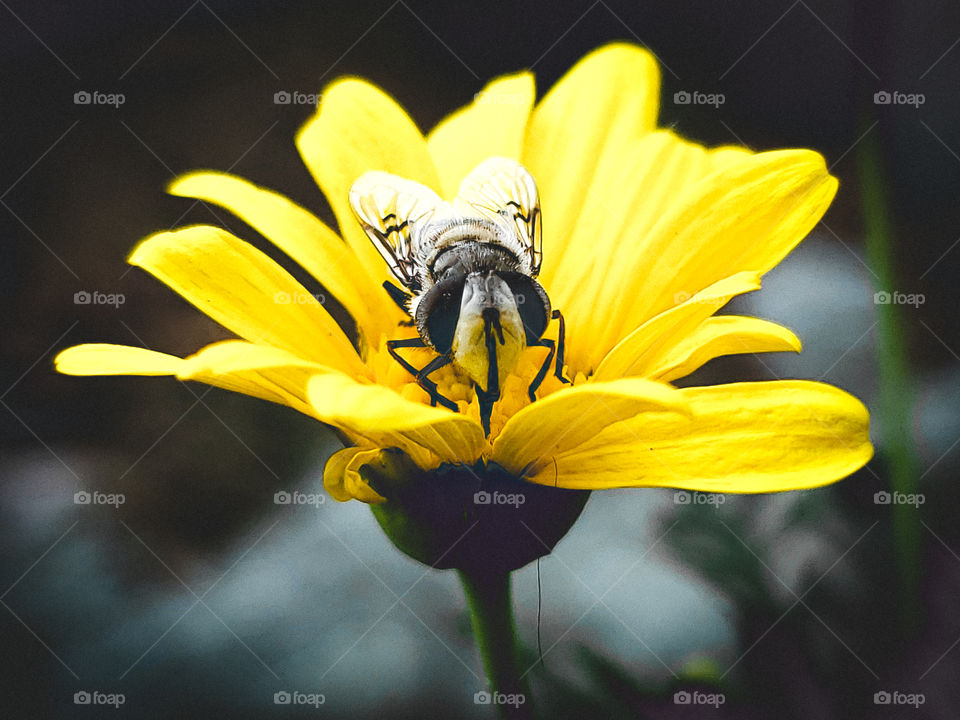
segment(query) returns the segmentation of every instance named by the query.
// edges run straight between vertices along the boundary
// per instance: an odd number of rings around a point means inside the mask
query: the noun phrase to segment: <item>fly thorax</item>
[[[467,276],[461,301],[460,311],[452,346],[453,361],[460,367],[464,369],[475,383],[485,392],[499,389],[515,366],[526,343],[526,336],[514,296],[506,282],[494,272],[474,272]]]

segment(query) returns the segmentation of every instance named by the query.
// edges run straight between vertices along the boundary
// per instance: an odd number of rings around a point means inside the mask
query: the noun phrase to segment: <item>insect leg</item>
[[[556,309],[552,313],[552,318],[559,321],[558,345],[557,349],[555,375],[562,383],[571,384],[571,381],[567,379],[563,376],[564,354],[565,348],[565,321],[560,311]]]
[[[428,365],[421,369],[415,367],[399,355],[396,348],[421,348],[426,346],[423,340],[419,337],[387,341],[386,345],[389,353],[397,362],[415,378],[419,386],[429,394],[431,399],[431,404],[435,406],[438,402],[446,408],[457,411],[458,407],[454,402],[439,394],[436,383],[428,379],[427,375],[451,362],[449,356],[440,355],[434,358]]]
[[[528,389],[528,393],[532,403],[536,400],[535,393],[542,383],[546,376],[552,363],[556,350],[556,345],[552,340],[541,338],[538,342],[527,346],[534,347],[545,347],[549,348],[548,355]]]

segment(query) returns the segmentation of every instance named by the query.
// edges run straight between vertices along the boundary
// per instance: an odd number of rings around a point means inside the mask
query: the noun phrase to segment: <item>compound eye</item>
[[[503,273],[502,277],[507,283],[513,293],[520,317],[525,329],[528,344],[534,344],[541,338],[549,322],[549,301],[544,290],[537,281],[521,273]]]
[[[416,315],[417,326],[424,338],[438,353],[443,354],[451,351],[460,311],[465,282],[465,275],[442,281],[433,286],[424,296],[418,305]]]

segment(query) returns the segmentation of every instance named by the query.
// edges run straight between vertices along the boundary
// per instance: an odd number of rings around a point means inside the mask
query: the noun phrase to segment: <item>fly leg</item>
[[[415,378],[419,386],[427,392],[431,399],[431,405],[435,406],[439,403],[450,410],[457,411],[458,407],[453,401],[440,394],[436,383],[428,378],[428,375],[450,363],[451,359],[449,355],[438,355],[421,369],[415,367],[399,355],[397,348],[422,348],[427,346],[423,340],[418,337],[412,338],[387,341],[386,345],[389,353],[397,362]]]
[[[547,347],[549,351],[547,356],[530,386],[528,392],[531,402],[536,400],[535,393],[545,378],[556,356],[555,375],[562,383],[568,384],[572,382],[563,376],[563,371],[565,343],[565,322],[559,310],[553,310],[552,319],[559,319],[559,325],[558,342],[548,339],[541,338],[535,343],[527,345],[531,347]]]

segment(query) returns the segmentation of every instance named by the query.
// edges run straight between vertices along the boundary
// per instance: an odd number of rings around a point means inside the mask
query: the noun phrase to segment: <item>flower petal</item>
[[[714,358],[726,355],[789,351],[801,352],[801,342],[792,331],[778,324],[757,318],[725,315],[706,318],[699,327],[666,353],[660,356],[648,376],[664,382],[687,376]]]
[[[355,180],[368,170],[382,170],[439,189],[439,181],[424,138],[414,123],[401,107],[375,86],[357,79],[348,78],[336,81],[326,88],[316,115],[302,128],[297,137],[298,147],[306,164],[334,211],[343,237],[352,248],[365,268],[372,284],[379,288],[384,281],[395,282],[386,264],[358,223],[349,205],[348,192]]]
[[[643,288],[642,292],[630,293],[631,302],[624,303],[622,328],[636,327],[649,318],[675,304],[674,297],[677,293],[693,294],[719,280],[740,271],[764,273],[773,267],[808,233],[824,214],[837,189],[837,180],[829,175],[822,156],[810,150],[785,150],[755,154],[734,162],[701,183],[664,214],[643,240],[627,271],[631,274],[633,288]],[[600,345],[614,340],[620,328],[610,327]]]
[[[585,194],[591,187],[595,173],[601,172],[606,163],[619,161],[620,154],[638,138],[655,128],[659,99],[659,70],[653,55],[638,46],[622,43],[615,43],[600,48],[581,59],[547,94],[533,111],[525,138],[524,163],[537,180],[544,217],[544,249],[547,260],[552,254],[557,259],[576,223]]]
[[[345,376],[331,374],[310,379],[308,391],[315,417],[344,430],[355,437],[363,438],[367,444],[382,448],[397,447],[407,452],[418,465],[425,468],[434,467],[443,462],[473,464],[479,457],[484,444],[484,434],[479,424],[463,415],[404,399],[397,393],[385,387],[358,383]]]
[[[678,391],[665,384],[639,378],[627,378],[605,383],[588,382],[573,388],[561,390],[525,407],[510,418],[494,442],[492,459],[510,472],[520,474],[532,464],[537,468],[551,464],[552,458],[585,442],[607,427],[649,410],[686,412],[686,403]]]
[[[179,357],[143,348],[112,344],[94,343],[70,347],[60,352],[54,359],[55,369],[62,374],[80,376],[129,375],[158,376],[175,374],[184,361]]]
[[[867,409],[854,397],[832,386],[807,381],[770,381],[681,389],[694,413],[693,419],[665,413],[640,414],[631,420],[611,426],[587,442],[555,458],[556,463],[538,467],[529,479],[535,483],[573,489],[601,489],[617,487],[663,486],[710,492],[754,493],[811,488],[839,480],[863,466],[874,454],[869,438]]]
[[[743,272],[721,280],[695,295],[678,294],[674,299],[679,304],[657,315],[646,322],[621,341],[603,358],[593,375],[593,380],[610,380],[626,376],[637,376],[652,377],[661,357],[683,342],[702,322],[730,300],[734,296],[760,288],[760,278],[757,273]]]
[[[441,195],[451,200],[455,197],[461,181],[475,166],[489,157],[500,156],[519,160],[522,155],[526,126],[535,97],[534,77],[529,71],[499,78],[486,85],[471,104],[450,115],[429,133],[427,143],[440,179]]]
[[[323,477],[324,487],[335,500],[344,502],[355,499],[368,503],[376,503],[386,501],[364,481],[359,472],[360,466],[376,458],[382,450],[378,448],[370,449],[366,448],[352,447],[343,449],[333,454],[328,460],[324,469]]]
[[[371,376],[347,337],[322,306],[290,275],[266,255],[221,229],[209,226],[195,226],[176,231],[159,233],[144,240],[131,254],[129,262],[149,272],[220,324],[251,342],[274,346],[306,359],[358,376]]]
[[[199,199],[219,205],[231,211],[276,245],[312,275],[343,305],[367,336],[374,339],[394,326],[389,313],[383,312],[383,298],[381,293],[369,283],[369,278],[352,249],[331,229],[312,214],[283,196],[255,185],[241,178],[218,172],[195,172],[176,179],[168,189],[171,194]]]

